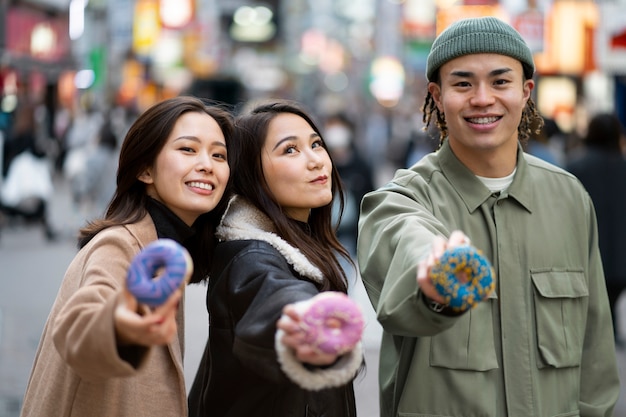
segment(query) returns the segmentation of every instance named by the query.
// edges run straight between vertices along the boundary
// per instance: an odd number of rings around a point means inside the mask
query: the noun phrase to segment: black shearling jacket
[[[253,416],[290,417],[355,417],[356,411],[352,381],[363,361],[361,345],[329,367],[314,367],[303,364],[281,343],[276,324],[286,304],[307,300],[320,292],[314,282],[321,280],[321,272],[305,258],[301,252],[273,233],[273,222],[240,197],[233,197],[217,233],[222,241],[217,245],[207,295],[207,306],[210,318],[209,339],[189,397],[190,417],[249,417]]]

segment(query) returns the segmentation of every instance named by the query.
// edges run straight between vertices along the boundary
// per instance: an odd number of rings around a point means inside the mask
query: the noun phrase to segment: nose
[[[473,95],[470,100],[470,104],[474,106],[487,106],[494,103],[494,96],[491,91],[489,86],[485,83],[481,83],[476,86],[475,91]]]
[[[324,162],[326,159],[325,157],[326,153],[322,151],[315,151],[311,149],[311,150],[308,151],[308,165],[309,169],[318,169],[324,166]]]
[[[203,172],[207,173],[212,172],[213,166],[213,160],[210,154],[206,152],[202,152],[197,155],[199,156],[198,157],[196,163],[196,168],[199,172]]]

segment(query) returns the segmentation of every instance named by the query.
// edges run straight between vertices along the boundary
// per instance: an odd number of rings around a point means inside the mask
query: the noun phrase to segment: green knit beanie
[[[453,59],[470,54],[491,53],[505,55],[519,60],[522,64],[526,78],[532,78],[534,71],[534,65],[532,53],[525,41],[513,27],[499,19],[494,17],[480,17],[478,18],[468,18],[455,22],[440,33],[433,43],[431,50],[427,59],[426,74],[428,81],[433,81],[438,69],[447,62]]]

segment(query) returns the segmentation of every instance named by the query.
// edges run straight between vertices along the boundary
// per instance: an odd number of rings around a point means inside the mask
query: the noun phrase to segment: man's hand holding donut
[[[470,246],[470,239],[463,233],[455,230],[447,241],[439,236],[434,238],[431,253],[418,264],[417,283],[431,309],[441,312],[443,307],[433,306],[432,302],[451,308],[456,313],[461,313],[471,308],[488,297],[494,288],[493,269],[488,261],[480,251]]]
[[[462,231],[453,231],[447,241],[441,236],[436,236],[433,240],[431,253],[418,264],[417,281],[418,285],[425,296],[429,299],[445,305],[445,299],[437,290],[430,277],[431,269],[435,266],[436,262],[443,254],[447,249],[462,245],[470,245],[471,241]],[[468,276],[459,276],[460,281],[467,282]]]

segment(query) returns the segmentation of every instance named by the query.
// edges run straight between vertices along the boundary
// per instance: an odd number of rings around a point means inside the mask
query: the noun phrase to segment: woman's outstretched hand
[[[293,304],[284,306],[282,317],[277,321],[277,327],[283,331],[282,343],[294,350],[295,354],[299,361],[313,365],[320,366],[331,365],[338,359],[338,355],[321,352],[306,342],[306,337],[304,329],[300,325],[301,318],[297,310]]]
[[[175,337],[177,330],[176,315],[183,290],[178,289],[168,298],[164,304],[153,309],[139,303],[128,291],[124,291],[114,315],[114,321],[118,345],[140,345],[144,346],[165,345],[171,342]]]

